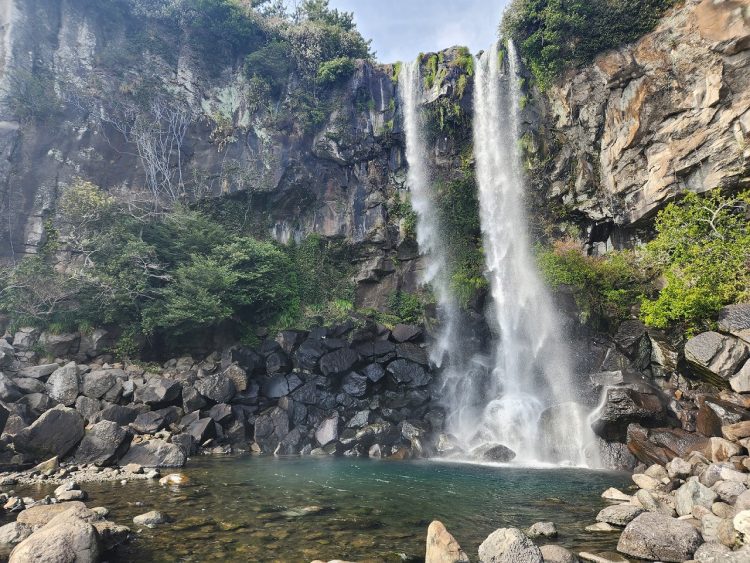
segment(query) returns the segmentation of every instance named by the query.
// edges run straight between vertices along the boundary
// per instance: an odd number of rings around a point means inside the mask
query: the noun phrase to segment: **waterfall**
[[[431,349],[431,360],[440,367],[451,355],[451,350],[458,343],[455,331],[458,306],[452,295],[450,284],[450,276],[446,246],[442,240],[439,213],[435,200],[435,194],[432,188],[427,159],[428,152],[424,139],[424,128],[420,109],[422,96],[422,81],[418,59],[403,66],[399,76],[399,93],[403,115],[406,143],[406,157],[408,165],[407,185],[410,191],[411,206],[417,216],[416,229],[417,242],[424,261],[424,269],[422,283],[430,285],[434,291],[441,322],[439,332],[435,336],[435,342]]]
[[[497,332],[484,408],[471,431],[474,441],[496,442],[511,448],[517,453],[517,460],[524,462],[545,461],[566,462],[578,465],[596,464],[586,460],[583,448],[594,439],[584,409],[572,402],[575,398],[569,355],[551,297],[538,274],[531,246],[524,197],[524,175],[519,148],[520,136],[520,80],[517,74],[517,57],[513,45],[509,42],[507,56],[501,61],[498,43],[475,60],[474,106],[474,146],[485,257],[493,304],[490,316]],[[465,439],[470,439],[466,428],[457,428]]]

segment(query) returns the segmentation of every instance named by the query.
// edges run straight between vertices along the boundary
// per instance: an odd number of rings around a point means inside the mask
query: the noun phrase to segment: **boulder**
[[[0,400],[10,403],[17,401],[23,396],[23,391],[17,387],[11,379],[0,372]]]
[[[350,371],[355,365],[359,359],[359,354],[355,351],[349,348],[342,348],[328,353],[324,355],[320,358],[320,369],[322,374],[328,377],[342,375]]]
[[[16,545],[31,535],[32,529],[27,525],[16,522],[12,522],[0,527],[0,547],[5,546]]]
[[[625,526],[635,518],[644,512],[644,509],[640,507],[628,504],[621,504],[606,507],[597,514],[596,519],[599,522],[604,522],[612,525],[621,526]]]
[[[297,368],[301,370],[310,371],[317,370],[321,357],[327,353],[327,349],[321,340],[314,338],[309,338],[302,343],[296,351],[294,357]]]
[[[719,437],[713,437],[709,439],[709,444],[707,449],[705,452],[707,457],[714,462],[719,462],[726,461],[742,452],[742,447],[734,443]]]
[[[702,376],[711,383],[722,385],[736,373],[750,354],[750,349],[746,343],[734,337],[712,331],[699,334],[689,340],[685,345],[685,358],[694,369],[697,374]]]
[[[236,389],[232,380],[223,373],[206,376],[196,382],[194,386],[198,393],[207,399],[216,403],[229,403],[236,393]]]
[[[98,399],[93,399],[83,395],[81,395],[76,399],[75,408],[81,415],[85,421],[89,420],[101,410],[101,403]]]
[[[266,358],[266,372],[270,375],[272,375],[289,372],[292,368],[292,363],[288,355],[281,350],[277,350],[269,354]]]
[[[344,376],[342,381],[341,390],[351,396],[356,397],[362,397],[367,393],[368,377],[355,372],[351,372]]]
[[[568,550],[561,546],[555,545],[547,545],[539,547],[542,555],[544,563],[578,563],[579,561],[578,557]]]
[[[720,331],[731,334],[749,343],[750,343],[750,303],[744,303],[742,304],[735,304],[724,307],[720,312],[718,318],[718,327]]]
[[[484,563],[543,563],[542,554],[538,547],[517,528],[501,528],[489,535],[479,547],[479,562]]]
[[[620,537],[617,547],[618,551],[634,557],[651,560],[658,560],[666,562],[679,562],[690,560],[697,549],[703,542],[701,535],[697,529],[688,522],[675,519],[657,512],[645,512],[637,517],[627,525]]]
[[[303,382],[296,374],[290,374],[286,375],[277,375],[264,380],[261,387],[261,392],[263,396],[272,399],[277,399],[286,396],[302,386]]]
[[[248,389],[248,378],[247,373],[243,368],[236,364],[232,364],[224,370],[223,375],[229,379],[234,385],[236,391],[241,393]]]
[[[209,411],[209,417],[214,420],[217,424],[225,425],[232,421],[234,417],[233,411],[231,406],[225,403],[220,403],[213,406]]]
[[[52,364],[44,364],[36,366],[32,366],[26,367],[20,370],[18,375],[22,377],[26,377],[38,379],[43,379],[47,377],[60,367],[56,362]]]
[[[636,351],[639,342],[646,334],[646,327],[640,320],[630,319],[622,322],[619,326],[613,338],[614,341],[618,348],[631,357]]]
[[[95,399],[102,399],[113,386],[118,382],[112,370],[102,370],[94,370],[82,376],[81,393],[86,396]]]
[[[130,423],[130,427],[138,434],[154,434],[166,426],[164,417],[157,411],[148,411],[138,414],[134,421]]]
[[[478,459],[503,463],[512,461],[516,457],[516,453],[508,447],[501,444],[492,443],[488,443],[477,447],[470,452],[472,456]]]
[[[60,563],[98,563],[101,549],[98,534],[94,526],[90,523],[76,518],[71,517],[58,521],[52,521],[16,546],[10,556],[9,563],[26,563],[36,561],[46,561]]]
[[[193,412],[204,408],[210,403],[191,385],[184,384],[182,391],[183,409],[187,412]]]
[[[187,428],[187,433],[200,445],[204,443],[205,441],[216,437],[216,427],[212,418],[203,418],[193,421]]]
[[[434,521],[428,526],[426,545],[425,563],[469,563],[469,558],[452,535],[447,530],[443,524],[439,521]]]
[[[724,438],[731,441],[737,441],[743,438],[750,437],[750,420],[748,420],[723,426],[722,425],[721,432]]]
[[[102,466],[115,464],[127,451],[130,446],[132,435],[124,428],[111,421],[102,421],[95,424],[88,429],[75,454],[76,463],[92,463],[98,466]]]
[[[98,328],[87,334],[82,334],[78,350],[79,357],[95,358],[105,353],[112,345],[115,339],[113,334],[104,329]]]
[[[620,387],[611,387],[606,390],[603,405],[595,414],[592,427],[596,434],[608,441],[625,441],[628,425],[632,423],[639,423],[643,425],[654,425],[664,420],[664,404],[661,398],[655,393],[640,392],[630,388]]]
[[[14,334],[12,345],[12,347],[22,352],[31,350],[37,342],[40,334],[39,329],[31,327],[24,327]]]
[[[28,526],[33,529],[37,529],[43,527],[58,515],[75,508],[82,509],[86,509],[85,503],[77,501],[72,501],[64,504],[37,504],[20,512],[17,518],[18,523]]]
[[[38,344],[42,346],[47,354],[53,357],[58,358],[66,357],[71,354],[75,354],[78,350],[80,339],[80,333],[73,333],[53,334],[49,332],[43,332],[39,338]]]
[[[256,418],[255,425],[254,440],[261,448],[265,453],[272,453],[276,449],[278,445],[289,432],[289,414],[281,408],[277,406],[264,411]]]
[[[722,435],[722,427],[737,423],[750,418],[750,412],[746,409],[730,402],[714,398],[704,398],[700,404],[696,418],[696,429],[702,434],[709,437]]]
[[[339,418],[337,414],[334,414],[321,422],[315,432],[315,438],[322,448],[323,447],[332,442],[338,439],[338,428]]]
[[[700,483],[696,478],[689,480],[676,491],[674,496],[675,500],[675,508],[679,516],[692,514],[693,506],[702,506],[710,510],[712,505],[717,499],[718,495],[713,491]]]
[[[46,387],[43,382],[33,378],[28,378],[16,376],[12,380],[14,385],[24,394],[41,393],[46,393]]]
[[[134,395],[134,400],[151,406],[165,406],[169,404],[174,403],[180,398],[182,387],[181,382],[169,379],[156,377],[151,379],[144,385],[136,389]]]
[[[422,340],[424,334],[422,328],[415,325],[401,324],[397,324],[393,329],[391,333],[394,340],[399,343],[408,342],[416,342]]]
[[[47,391],[48,395],[57,402],[66,406],[70,406],[74,405],[80,389],[79,370],[75,362],[71,362],[59,368],[52,373],[46,383]]]
[[[558,534],[557,528],[553,522],[538,522],[529,527],[526,533],[527,537],[532,538],[532,539],[541,537],[548,538],[556,537]]]
[[[750,393],[750,359],[744,363],[742,368],[729,380],[730,386],[736,393]]]
[[[16,450],[30,455],[37,459],[46,459],[53,456],[64,457],[79,443],[84,436],[84,424],[83,419],[78,412],[73,409],[64,407],[57,407],[42,414],[33,424],[17,433],[13,439]]]
[[[389,364],[386,368],[392,379],[398,385],[403,385],[412,388],[420,387],[428,385],[431,381],[431,375],[425,370],[423,366],[405,359],[397,359]]]
[[[164,513],[157,511],[150,511],[150,512],[135,516],[132,521],[137,525],[144,526],[149,528],[153,528],[159,525],[171,522],[171,518]]]
[[[96,417],[99,420],[105,420],[114,422],[121,426],[127,426],[135,420],[141,411],[136,408],[130,406],[114,405],[110,405],[98,413]]]
[[[174,444],[168,443],[162,440],[155,439],[136,444],[132,444],[128,452],[122,459],[120,465],[136,464],[146,467],[181,467],[185,464],[186,456],[182,449],[178,446]]]

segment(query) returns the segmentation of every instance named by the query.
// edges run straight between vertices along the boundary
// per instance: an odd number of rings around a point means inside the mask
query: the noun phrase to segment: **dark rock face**
[[[181,384],[176,381],[164,378],[154,378],[145,385],[135,390],[135,400],[142,403],[153,406],[166,405],[178,400],[181,394],[182,388]]]
[[[122,426],[126,426],[136,419],[140,411],[137,409],[129,406],[115,405],[110,405],[102,410],[97,417],[100,420],[105,420],[114,422]]]
[[[117,462],[128,450],[132,436],[127,430],[110,421],[102,421],[89,428],[75,453],[75,459],[77,463],[93,463],[99,466],[111,465]]]
[[[593,423],[592,426],[597,435],[607,440],[614,441],[625,441],[628,424],[636,422],[642,424],[653,425],[661,422],[665,419],[663,400],[655,393],[641,393],[632,389],[621,387],[607,388],[604,404]]]
[[[70,452],[81,440],[84,436],[84,425],[82,417],[74,409],[59,407],[50,410],[41,415],[32,425],[16,434],[13,441],[17,450],[30,455],[37,459],[45,459],[55,456],[62,458]]]
[[[224,403],[228,402],[234,397],[236,390],[233,382],[224,374],[208,375],[195,383],[195,388],[198,393],[207,399],[216,403]]]
[[[343,378],[341,387],[342,391],[353,397],[363,397],[367,392],[368,378],[355,372],[351,372]]]
[[[289,432],[289,417],[287,412],[279,407],[274,407],[265,411],[258,416],[255,422],[255,432],[254,439],[264,452],[272,453]]]
[[[136,433],[143,434],[154,434],[166,426],[165,419],[158,411],[150,411],[139,414],[130,426]]]
[[[427,385],[431,382],[431,377],[421,365],[412,362],[404,359],[399,359],[392,362],[387,366],[387,370],[394,382],[398,385],[404,385],[411,388],[420,387]]]
[[[320,369],[323,375],[328,376],[333,376],[342,375],[351,370],[359,359],[359,354],[355,351],[349,348],[343,348],[329,353],[321,357],[320,362]]]
[[[628,449],[638,460],[649,465],[656,463],[664,465],[676,457],[685,457],[690,451],[700,451],[708,445],[708,439],[699,434],[691,433],[679,428],[661,428],[647,429],[637,424],[628,425],[626,440]]]
[[[322,341],[318,339],[310,338],[302,343],[295,353],[295,359],[296,367],[301,370],[312,371],[316,370],[318,366],[320,358],[327,352],[327,349]]]

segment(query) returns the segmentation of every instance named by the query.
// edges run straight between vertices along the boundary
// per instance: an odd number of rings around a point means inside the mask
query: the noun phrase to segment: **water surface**
[[[164,562],[183,561],[269,561],[298,562],[338,558],[356,561],[423,561],[425,533],[430,520],[441,519],[473,560],[479,545],[495,528],[511,526],[525,528],[537,521],[555,521],[561,534],[556,543],[577,550],[613,550],[619,534],[594,534],[583,531],[605,504],[599,496],[605,488],[627,486],[630,480],[626,474],[577,469],[496,467],[426,461],[390,462],[365,459],[238,457],[195,457],[184,470],[194,485],[175,490],[151,482],[109,483],[87,483],[82,486],[89,494],[88,506],[104,505],[111,510],[110,519],[135,528],[132,517],[150,510],[161,510],[175,518],[175,522],[152,530],[144,529],[109,562],[142,561]],[[37,499],[46,489],[29,490]]]

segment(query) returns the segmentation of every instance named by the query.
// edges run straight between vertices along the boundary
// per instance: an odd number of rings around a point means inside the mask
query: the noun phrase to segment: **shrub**
[[[344,78],[351,76],[355,69],[355,62],[349,57],[338,57],[320,64],[317,73],[317,80],[319,84],[332,84]]]
[[[649,288],[648,279],[639,266],[635,254],[629,251],[615,252],[600,257],[586,256],[575,242],[567,241],[558,241],[552,248],[538,249],[537,258],[542,275],[551,288],[557,290],[566,288],[571,292],[580,311],[583,321],[605,330],[616,326],[619,321],[629,317],[632,309],[638,303],[640,296]]]
[[[724,306],[733,302],[750,300],[750,223],[747,216],[750,211],[750,192],[732,196],[723,194],[717,190],[703,197],[689,193],[681,201],[671,203],[658,214],[655,224],[657,235],[645,248],[645,257],[649,265],[663,274],[666,284],[655,299],[644,298],[641,308],[643,320],[650,326],[665,328],[676,322],[683,323],[689,334],[711,327],[719,310]]]
[[[389,296],[388,303],[388,308],[390,313],[395,316],[398,321],[412,324],[420,322],[424,315],[424,307],[419,297],[413,294],[400,291],[396,291]]]

